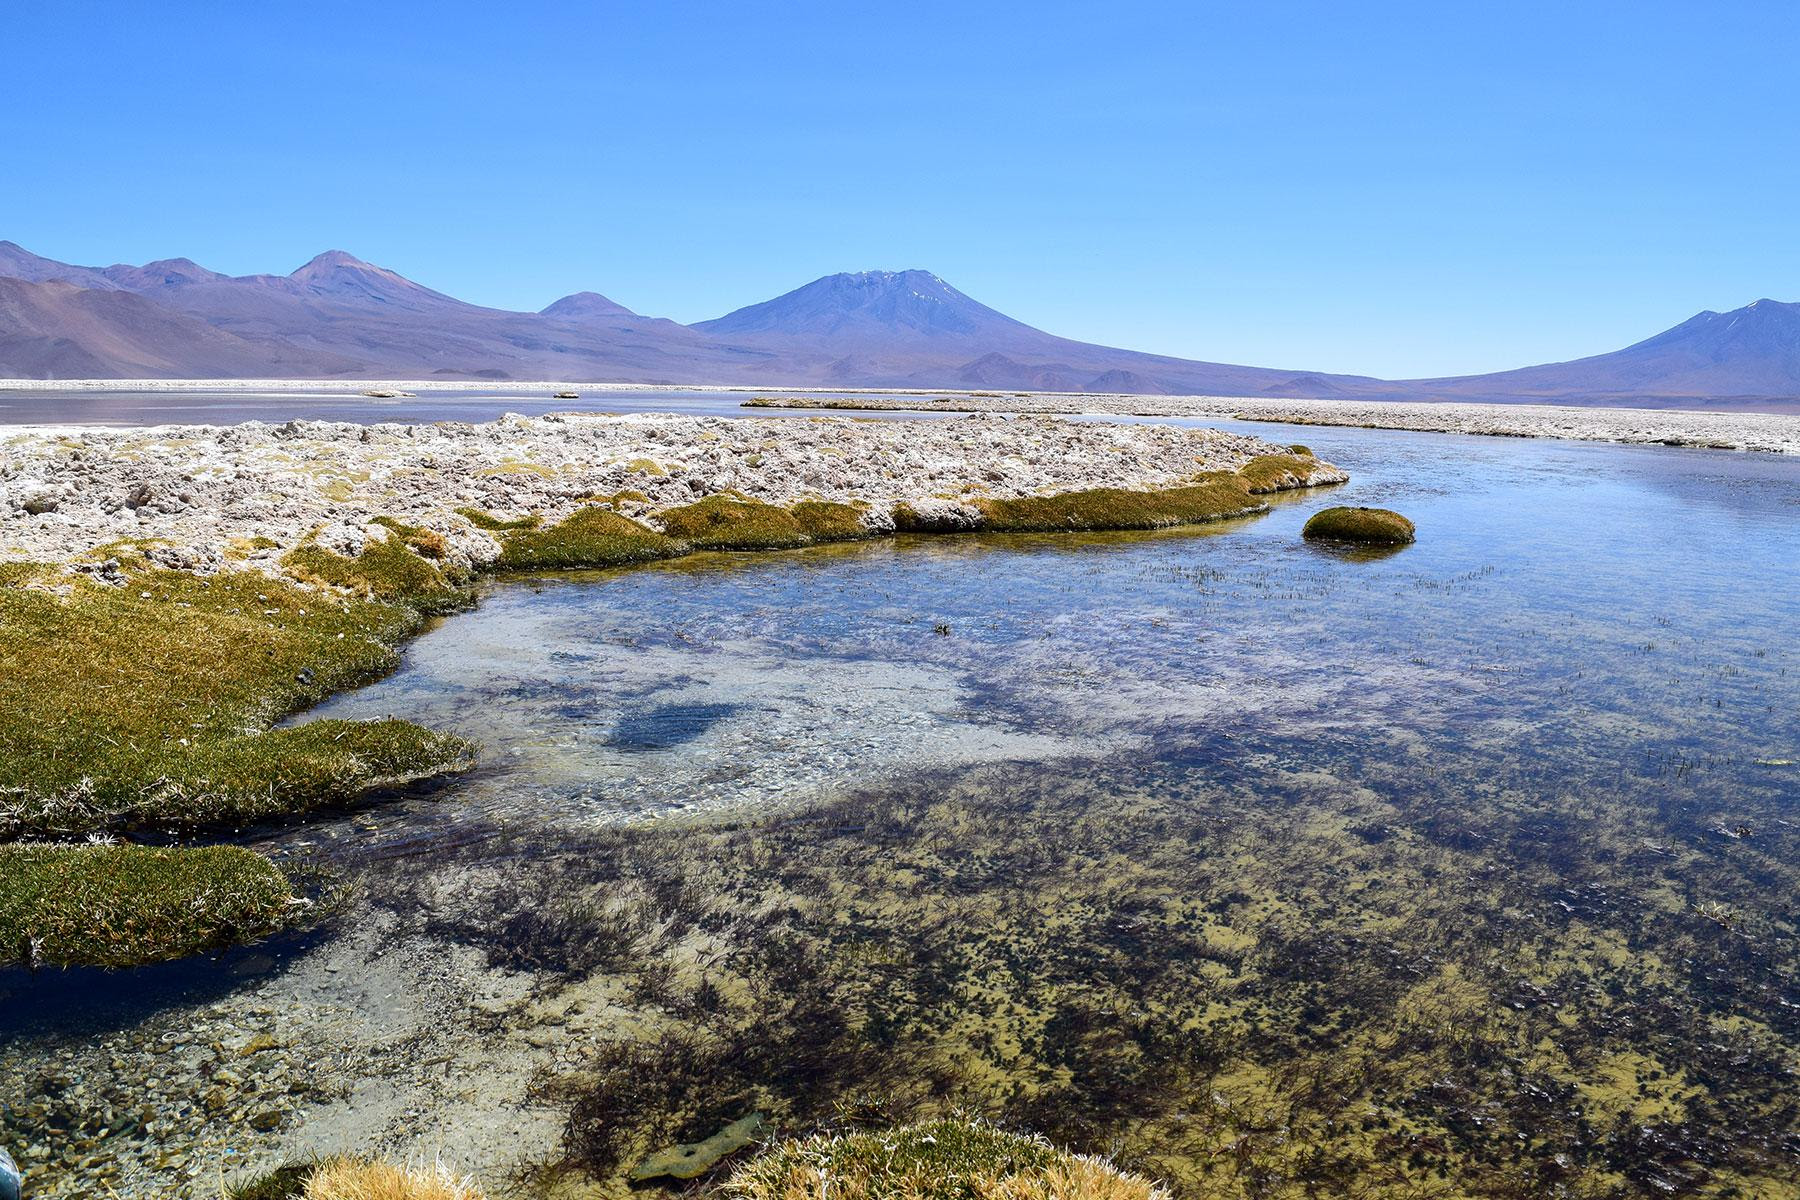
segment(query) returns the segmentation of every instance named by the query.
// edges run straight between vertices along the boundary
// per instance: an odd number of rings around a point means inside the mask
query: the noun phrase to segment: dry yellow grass
[[[323,1163],[308,1176],[303,1195],[306,1200],[486,1200],[469,1179],[457,1177],[440,1162],[427,1167],[406,1167],[384,1162],[369,1162],[350,1159],[332,1159]]]

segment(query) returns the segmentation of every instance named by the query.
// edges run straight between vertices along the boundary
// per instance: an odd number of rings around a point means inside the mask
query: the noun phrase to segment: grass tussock
[[[300,1193],[302,1200],[484,1200],[483,1194],[469,1178],[457,1176],[440,1162],[428,1166],[412,1167],[377,1161],[365,1161],[347,1158],[328,1159],[311,1170]]]
[[[1224,473],[1189,486],[1153,491],[1141,491],[1109,488],[1012,499],[979,499],[973,502],[982,515],[982,529],[995,532],[1020,532],[1145,530],[1213,521],[1262,511],[1265,506],[1254,500],[1241,480]]]
[[[720,550],[760,550],[796,548],[810,544],[813,540],[794,513],[774,505],[720,493],[691,504],[669,509],[657,515],[668,536],[688,542],[697,549]],[[819,514],[818,523],[822,526],[830,523],[830,514]]]
[[[78,834],[101,828],[164,827],[259,819],[350,799],[362,792],[467,766],[474,751],[468,743],[400,721],[322,722],[270,732],[276,719],[388,672],[398,662],[394,644],[417,629],[422,617],[410,606],[328,597],[248,572],[202,578],[174,571],[140,571],[122,589],[76,579],[66,596],[26,586],[0,586],[0,838]]]
[[[1167,1193],[1149,1181],[1121,1171],[1102,1159],[1062,1152],[1040,1137],[1009,1133],[979,1121],[949,1118],[893,1129],[789,1140],[773,1147],[736,1172],[725,1186],[725,1193],[748,1200],[1120,1200],[1166,1200]]]
[[[1412,521],[1394,511],[1376,508],[1339,506],[1322,510],[1311,517],[1303,528],[1303,536],[1309,539],[1377,545],[1398,545],[1414,542],[1416,530]]]
[[[687,548],[679,541],[659,533],[610,510],[591,505],[578,510],[563,521],[548,528],[520,527],[504,536],[502,554],[495,565],[500,570],[548,570],[607,567],[638,564],[685,555]]]
[[[278,927],[295,902],[288,879],[263,857],[241,847],[155,848],[138,846],[13,844],[0,846],[0,963],[121,968],[175,958],[262,936]]]

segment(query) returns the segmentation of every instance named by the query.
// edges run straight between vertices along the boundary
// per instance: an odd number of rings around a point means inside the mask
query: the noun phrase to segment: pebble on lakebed
[[[1411,520],[1391,510],[1365,507],[1336,506],[1321,510],[1309,519],[1303,529],[1303,536],[1308,539],[1380,545],[1398,545],[1415,541],[1415,526]]]

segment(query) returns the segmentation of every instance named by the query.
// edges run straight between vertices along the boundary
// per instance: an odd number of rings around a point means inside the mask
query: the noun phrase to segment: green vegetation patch
[[[226,1184],[223,1191],[225,1200],[295,1200],[304,1195],[307,1182],[317,1167],[317,1163],[289,1163],[238,1182]]]
[[[1308,486],[1309,475],[1320,466],[1310,455],[1303,457],[1297,454],[1282,455],[1265,455],[1254,458],[1237,472],[1251,494],[1263,494]]]
[[[309,583],[346,589],[364,598],[409,606],[423,613],[444,613],[467,607],[473,602],[467,579],[460,572],[448,571],[435,560],[444,554],[442,535],[386,518],[376,521],[394,532],[383,541],[371,541],[356,557],[343,556],[311,542],[293,549],[281,560],[284,567],[298,579]]]
[[[668,536],[681,539],[700,549],[727,550],[757,550],[794,548],[810,544],[812,539],[793,513],[774,505],[721,493],[707,497],[692,504],[669,509],[657,515]]]
[[[726,1193],[753,1200],[954,1200],[1147,1200],[1164,1194],[1147,1181],[1124,1173],[1102,1160],[1062,1152],[1040,1137],[1007,1132],[977,1120],[950,1118],[891,1129],[818,1136],[781,1142],[737,1171],[725,1186]]]
[[[0,846],[0,963],[65,966],[127,967],[179,957],[263,936],[278,927],[295,900],[287,878],[263,857],[240,847],[154,848],[137,846],[13,844]]]
[[[858,540],[873,536],[873,531],[863,522],[861,510],[852,505],[822,501],[803,501],[793,506],[790,513],[800,529],[814,542],[828,542]]]
[[[391,671],[398,659],[393,645],[419,628],[422,618],[412,607],[327,596],[249,572],[200,577],[174,571],[142,571],[120,589],[77,578],[66,596],[26,586],[0,586],[0,839],[47,833],[69,835],[107,827],[163,827],[264,818],[346,800],[372,789],[466,767],[474,754],[469,743],[400,721],[318,723],[267,732],[277,719]]]
[[[983,515],[982,529],[997,532],[1141,530],[1212,521],[1263,511],[1264,506],[1252,499],[1244,484],[1234,476],[1220,475],[1190,486],[1152,491],[1107,488],[1015,499],[979,499],[973,502]]]
[[[1322,510],[1311,517],[1303,528],[1303,536],[1309,539],[1383,545],[1393,545],[1409,543],[1415,540],[1415,526],[1409,519],[1393,511],[1375,508],[1338,506]]]
[[[542,522],[541,516],[533,514],[510,520],[497,517],[482,510],[470,507],[462,507],[454,511],[467,519],[478,528],[490,532],[509,532],[526,529],[534,529],[540,526]]]
[[[521,528],[504,536],[502,553],[496,565],[500,570],[547,570],[607,567],[637,564],[681,556],[689,549],[678,540],[659,533],[610,510],[596,506],[583,507],[558,524],[547,528]]]

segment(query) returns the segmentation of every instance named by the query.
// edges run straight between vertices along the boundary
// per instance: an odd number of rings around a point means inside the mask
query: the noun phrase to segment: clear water
[[[447,1147],[472,1167],[569,1155],[603,1176],[629,1124],[597,1099],[631,1037],[691,1034],[716,1009],[682,1004],[698,941],[764,965],[707,968],[724,988],[760,992],[756,1044],[779,1044],[787,1058],[663,1058],[643,1137],[704,1135],[728,1077],[790,1120],[803,1121],[844,1097],[809,1053],[858,1064],[872,1088],[912,1103],[947,1094],[1102,1149],[1109,1145],[1195,1195],[1288,1195],[1211,1175],[1228,1126],[1284,1065],[1326,1072],[1416,1028],[1421,987],[1510,1023],[1477,1053],[1435,1042],[1355,1120],[1298,1117],[1344,1164],[1416,1160],[1417,1180],[1487,1165],[1493,1195],[1552,1195],[1579,1175],[1594,1195],[1770,1191],[1800,1152],[1790,1105],[1800,1063],[1800,468],[1770,456],[1319,428],[1255,431],[1306,441],[1354,482],[1329,492],[1285,497],[1265,517],[1189,532],[1109,537],[925,538],[498,584],[409,648],[402,670],[317,715],[390,714],[467,734],[487,748],[475,774],[432,793],[250,839],[352,884],[353,899],[321,932],[288,943],[128,979],[11,980],[0,1086],[28,1088],[45,1067],[179,1109],[161,1048],[271,1027],[295,1054],[341,1060],[355,1078],[278,1106],[267,1131],[244,1126],[239,1104],[98,1141],[126,1194],[149,1194],[153,1176],[200,1190],[221,1164],[345,1146],[371,1128],[391,1147]],[[1100,1051],[1068,1018],[1029,1027],[970,980],[974,944],[1038,965],[1007,986],[1034,1012],[1033,984],[1090,990],[1161,1050]],[[1380,557],[1333,552],[1298,537],[1309,513],[1326,503],[1396,507],[1416,520],[1416,545]],[[1163,977],[1193,952],[1143,916],[1181,895],[1243,977],[1189,1017],[1155,1024],[1211,976]],[[822,977],[861,980],[869,945],[905,948],[903,978],[888,968],[830,995],[831,1010],[915,1015],[885,1042],[823,1026],[794,999]],[[784,975],[734,915],[779,879],[796,913],[795,953],[826,954],[830,971]],[[1150,1070],[1177,1031],[1231,1029],[1193,1061],[1219,1059],[1202,1078]],[[1004,897],[953,938],[924,915]],[[425,1058],[489,1085],[467,1094],[412,1073]],[[1544,1115],[1528,1097],[1539,1072],[1577,1122]],[[627,921],[629,952],[594,947],[595,927]],[[1255,1152],[1298,1179],[1308,1169],[1272,1143]],[[475,1007],[424,1002],[440,989],[482,993]],[[37,1116],[8,1116],[14,1142],[40,1135]],[[1035,923],[1007,906],[1065,897]],[[1049,941],[1058,913],[1102,913]],[[703,891],[739,898],[688,922]]]

